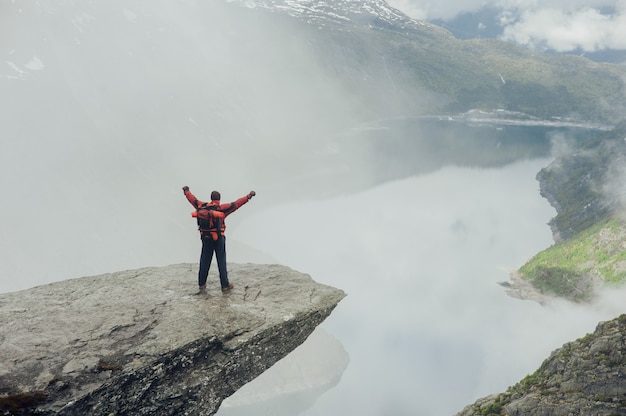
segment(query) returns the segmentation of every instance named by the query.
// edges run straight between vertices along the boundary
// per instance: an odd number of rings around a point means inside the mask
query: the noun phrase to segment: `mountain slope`
[[[626,233],[626,194],[624,186],[626,179],[625,161],[626,157],[626,123],[622,123],[613,130],[597,137],[575,151],[557,158],[537,175],[541,189],[541,194],[548,199],[558,213],[550,222],[557,243],[537,254],[519,269],[519,276],[530,281],[544,293],[563,297],[575,301],[588,301],[593,299],[595,286],[622,283],[626,280],[626,247],[624,240]]]
[[[626,371],[626,314],[617,319],[599,324],[594,333],[565,345],[551,354],[538,370],[510,388],[505,392],[482,399],[464,409],[456,416],[484,416],[529,415],[538,416],[571,415],[615,416],[626,415],[626,381],[623,376]]]
[[[400,98],[398,105],[392,108],[397,112],[431,112],[435,111],[462,112],[475,108],[490,109],[499,108],[527,113],[541,118],[564,117],[612,123],[623,118],[626,68],[610,64],[601,64],[576,56],[539,54],[505,42],[491,39],[458,40],[447,31],[429,23],[413,20],[379,0],[361,1],[240,1],[234,0],[235,4],[244,4],[256,11],[267,11],[283,16],[290,16],[309,25],[308,37],[315,40],[319,58],[350,87],[353,94],[372,101],[383,91],[382,102],[390,93]],[[383,113],[386,106],[377,107],[375,101],[372,106]]]
[[[557,216],[550,222],[558,240],[570,238],[593,224],[606,218],[620,211],[626,201],[620,184],[624,178],[623,164],[626,159],[626,123],[622,123],[614,129],[599,136],[573,152],[563,155],[538,173],[537,177],[540,183],[542,195],[548,199],[557,211]]]

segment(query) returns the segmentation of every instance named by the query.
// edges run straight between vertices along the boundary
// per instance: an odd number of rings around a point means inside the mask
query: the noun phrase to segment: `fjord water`
[[[275,386],[277,395],[268,407],[237,408],[237,392],[217,414],[224,416],[301,414],[309,416],[350,414],[371,415],[452,415],[480,397],[500,392],[534,371],[553,350],[593,330],[598,321],[619,315],[619,302],[604,301],[602,307],[574,305],[558,301],[546,306],[509,297],[498,283],[509,279],[509,273],[554,241],[547,223],[556,212],[540,194],[535,174],[552,160],[545,151],[543,157],[528,157],[529,145],[517,161],[489,167],[442,165],[435,170],[382,183],[357,193],[325,199],[283,204],[244,218],[229,237],[262,252],[268,259],[311,274],[315,280],[344,289],[348,295],[322,326],[342,344],[350,360],[337,385],[320,392],[317,400],[299,399],[287,394],[281,404],[279,393],[294,380],[283,380]],[[545,150],[549,146],[550,134],[539,136]],[[309,360],[320,360],[312,351]],[[267,382],[265,378],[258,379],[259,386]],[[253,392],[255,380],[246,389]]]

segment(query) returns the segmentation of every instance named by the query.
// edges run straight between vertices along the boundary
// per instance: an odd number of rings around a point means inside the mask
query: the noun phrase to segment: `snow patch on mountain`
[[[330,23],[351,23],[357,26],[367,25],[377,20],[381,22],[398,26],[404,28],[425,23],[412,19],[400,11],[392,7],[385,0],[336,0],[332,1],[314,0],[225,0],[230,3],[237,3],[249,8],[263,8],[271,11],[287,13],[291,16],[303,19],[312,24],[318,24],[325,26]]]

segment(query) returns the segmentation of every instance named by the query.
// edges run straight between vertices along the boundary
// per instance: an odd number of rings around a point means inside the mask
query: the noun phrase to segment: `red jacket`
[[[222,218],[220,233],[223,237],[226,226],[224,219],[229,215],[245,204],[249,201],[248,195],[242,197],[233,202],[222,204],[221,205],[219,200],[214,200],[208,203],[202,201],[198,199],[188,190],[184,192],[187,199],[196,209],[204,204],[212,205],[217,207],[216,211],[211,211],[212,215],[215,213]],[[210,230],[212,236],[215,241],[217,239],[216,230]],[[200,230],[201,234],[208,230]],[[194,211],[191,216],[195,216],[196,212]]]

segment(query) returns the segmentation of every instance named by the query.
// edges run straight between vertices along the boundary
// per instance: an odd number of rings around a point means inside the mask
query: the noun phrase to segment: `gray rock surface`
[[[340,290],[316,283],[308,276],[283,266],[273,265],[229,264],[229,276],[236,289],[223,295],[212,270],[207,294],[196,295],[196,265],[182,264],[158,268],[148,268],[69,280],[17,292],[0,295],[0,414],[78,415],[213,415],[223,399],[257,376],[306,340],[309,335],[332,311],[345,294]]]
[[[509,274],[510,281],[500,282],[499,283],[503,288],[504,286],[507,295],[513,298],[523,300],[529,300],[534,301],[542,305],[544,305],[555,299],[556,297],[545,293],[535,286],[532,281],[524,279],[521,277],[518,271],[514,271]]]
[[[538,370],[504,392],[481,399],[463,410],[456,416],[520,415],[529,416],[619,416],[626,415],[626,315],[622,315],[616,319],[598,324],[594,333],[573,342],[568,343],[551,354]]]

